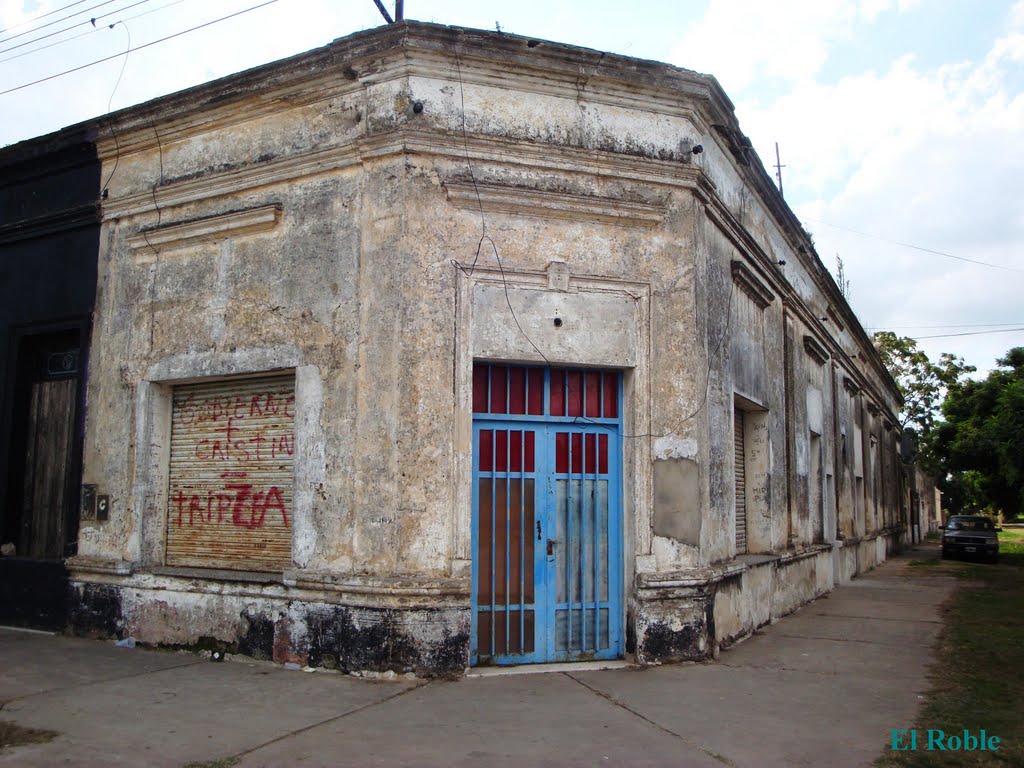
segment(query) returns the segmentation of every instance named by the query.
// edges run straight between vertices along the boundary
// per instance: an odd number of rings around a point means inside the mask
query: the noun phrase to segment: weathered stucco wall
[[[209,638],[280,659],[447,672],[468,662],[471,554],[472,361],[613,367],[624,371],[622,516],[624,611],[628,651],[643,662],[702,657],[863,569],[847,563],[837,529],[850,539],[879,536],[873,484],[853,500],[866,451],[892,444],[882,426],[897,397],[855,320],[761,168],[752,170],[729,104],[713,80],[683,70],[513,37],[410,24],[350,37],[310,54],[113,116],[119,141],[101,142],[106,190],[83,479],[111,497],[111,519],[82,526],[75,570],[82,626],[112,628],[150,642],[192,645]],[[165,567],[170,399],[178,383],[282,370],[296,375],[292,567],[272,578]],[[735,409],[745,412],[747,548],[736,552]],[[384,637],[393,657],[370,652]]]

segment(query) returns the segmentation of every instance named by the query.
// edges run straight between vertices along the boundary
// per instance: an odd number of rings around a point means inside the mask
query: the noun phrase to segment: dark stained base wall
[[[692,589],[687,595],[653,596],[636,602],[630,613],[630,639],[635,645],[636,660],[642,664],[653,664],[704,660],[713,656],[715,631],[713,592],[703,589]]]
[[[103,584],[77,583],[72,586],[68,630],[75,634],[122,638],[131,636],[142,644],[192,650],[218,650],[283,663],[289,662],[350,672],[365,671],[412,673],[422,677],[461,677],[469,663],[469,611],[449,608],[421,609],[368,608],[297,600],[256,599],[226,600],[220,596],[178,592],[177,599],[153,591]]]
[[[62,561],[47,561],[22,558],[0,558],[0,625],[24,627],[49,631],[62,631],[66,625],[69,587],[67,571]]]

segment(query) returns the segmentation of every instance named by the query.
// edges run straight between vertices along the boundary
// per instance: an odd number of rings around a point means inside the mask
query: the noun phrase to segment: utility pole
[[[395,15],[393,19],[381,0],[372,0],[388,24],[393,24],[397,22],[401,22],[404,18],[404,0],[395,0]]]
[[[781,164],[778,141],[775,144],[776,160],[776,164],[775,166],[777,174],[778,185],[780,196],[783,196],[783,186],[781,169],[787,166]]]

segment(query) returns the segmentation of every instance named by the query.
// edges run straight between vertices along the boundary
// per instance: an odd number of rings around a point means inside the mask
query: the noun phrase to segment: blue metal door
[[[474,369],[472,664],[511,664],[566,660],[619,658],[622,654],[621,483],[621,375],[616,371],[556,369],[477,365]]]

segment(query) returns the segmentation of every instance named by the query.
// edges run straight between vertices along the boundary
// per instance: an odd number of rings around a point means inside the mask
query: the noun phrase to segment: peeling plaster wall
[[[84,627],[136,633],[147,642],[191,645],[206,636],[280,658],[331,659],[343,668],[392,664],[368,649],[386,636],[403,668],[448,670],[468,662],[472,360],[607,366],[624,369],[623,529],[626,644],[642,663],[699,657],[810,599],[884,557],[835,541],[836,527],[850,537],[872,534],[854,513],[854,413],[847,380],[880,410],[861,438],[877,440],[896,399],[835,287],[764,174],[743,160],[730,106],[712,80],[683,70],[518,38],[411,23],[352,36],[317,51],[115,115],[120,139],[100,147],[110,191],[104,209],[83,480],[111,496],[111,520],[83,525],[74,570]],[[171,396],[175,383],[274,370],[297,374],[293,567],[269,582],[240,587],[238,576],[162,570]],[[747,561],[736,554],[733,415],[737,406],[748,412],[748,551],[767,560]],[[822,440],[823,519],[815,529],[808,510],[809,431]],[[809,360],[802,339],[815,337],[826,361]]]

